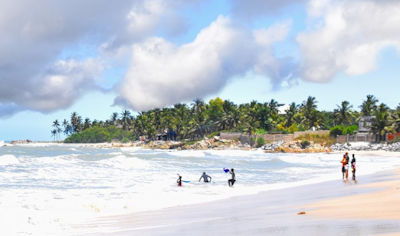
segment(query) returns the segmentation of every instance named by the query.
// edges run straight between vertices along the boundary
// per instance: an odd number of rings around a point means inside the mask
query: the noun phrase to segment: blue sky
[[[179,102],[189,102],[197,97],[208,100],[217,96],[238,103],[275,99],[282,103],[295,102],[299,104],[309,96],[317,97],[319,110],[332,110],[344,100],[348,100],[356,110],[367,95],[372,94],[394,109],[400,102],[397,86],[400,69],[400,22],[396,16],[400,14],[400,3],[369,0],[343,1],[338,0],[280,1],[265,0],[201,1],[132,0],[110,6],[107,1],[80,2],[42,1],[42,6],[29,8],[29,3],[15,3],[10,0],[0,12],[0,33],[9,35],[9,41],[0,41],[0,54],[9,56],[0,56],[0,80],[3,85],[0,89],[0,140],[30,139],[35,140],[51,140],[50,132],[52,120],[68,118],[74,110],[85,118],[104,120],[109,118],[113,112],[121,112],[125,109],[137,111],[170,105]],[[377,16],[372,23],[368,15]],[[78,5],[81,11],[74,11]]]

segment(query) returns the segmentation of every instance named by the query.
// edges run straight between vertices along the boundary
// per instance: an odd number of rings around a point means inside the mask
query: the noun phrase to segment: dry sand
[[[400,220],[400,177],[398,174],[396,180],[379,182],[363,185],[359,187],[378,189],[380,189],[372,193],[363,194],[359,194],[343,197],[327,200],[311,204],[305,207],[314,209],[309,214],[313,216],[318,216],[336,218],[346,218],[369,219],[381,219]]]

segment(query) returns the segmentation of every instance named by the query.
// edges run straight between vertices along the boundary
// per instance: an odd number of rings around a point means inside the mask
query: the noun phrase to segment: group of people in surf
[[[350,163],[350,158],[348,152],[346,152],[343,157],[342,162],[341,160],[342,166],[342,177],[345,182],[348,182],[349,169],[351,166],[352,176],[352,180],[355,181],[356,181],[356,163],[355,154],[352,154],[352,158]]]
[[[224,172],[229,172],[231,175],[231,179],[228,180],[228,184],[231,188],[233,186],[236,181],[235,171],[232,167],[229,171],[229,169],[224,169]],[[203,172],[203,173],[199,179],[199,183],[203,178],[204,183],[208,183],[211,182],[212,178],[212,177],[206,174],[206,172]],[[178,176],[177,183],[180,188],[182,185],[183,179],[182,181],[182,176],[178,174]]]

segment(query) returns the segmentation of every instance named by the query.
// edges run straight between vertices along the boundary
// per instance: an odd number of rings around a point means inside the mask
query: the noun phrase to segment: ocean
[[[205,202],[264,191],[334,180],[341,181],[341,162],[342,154],[330,154],[326,153],[308,154],[265,153],[261,150],[253,151],[225,150],[190,150],[186,151],[166,150],[150,150],[139,148],[98,148],[90,145],[42,144],[28,144],[24,145],[12,145],[0,147],[0,224],[2,235],[66,235],[86,233],[85,228],[80,226],[98,217],[125,214],[142,211],[156,210],[168,207]],[[357,164],[357,175],[361,176],[400,167],[400,158],[388,154],[383,156],[358,156],[356,152]],[[231,175],[224,172],[222,168],[235,168],[237,181],[232,189],[227,183]],[[212,183],[202,183],[198,182],[202,172],[207,172],[212,178]],[[186,182],[179,188],[176,183],[177,174],[181,175]]]

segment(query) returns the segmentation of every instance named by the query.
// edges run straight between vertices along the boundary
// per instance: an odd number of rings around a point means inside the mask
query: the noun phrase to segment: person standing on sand
[[[229,172],[231,175],[232,176],[231,179],[228,180],[228,184],[231,188],[233,186],[235,182],[236,182],[234,169],[232,168]]]
[[[356,181],[356,175],[355,177],[356,169],[356,163],[355,154],[352,154],[351,166],[352,170],[352,180],[355,181]]]
[[[342,178],[344,181],[345,175],[345,169],[346,161],[346,157],[344,154],[342,161],[341,160],[342,166]]]

